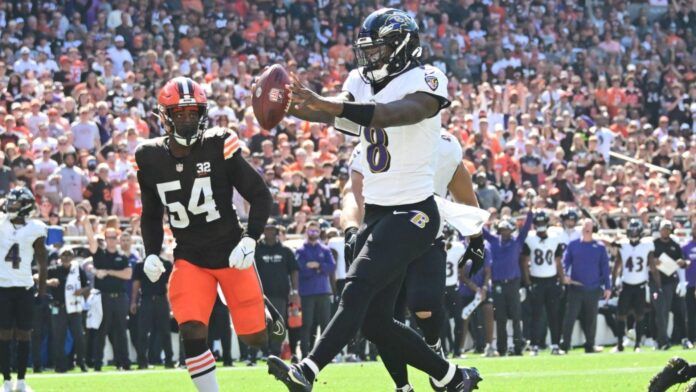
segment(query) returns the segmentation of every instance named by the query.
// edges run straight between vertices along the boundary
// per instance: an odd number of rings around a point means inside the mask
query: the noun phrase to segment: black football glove
[[[475,237],[470,237],[469,245],[466,251],[463,256],[460,260],[460,268],[468,259],[472,260],[472,264],[471,268],[469,272],[469,277],[473,276],[483,267],[484,263],[484,244],[483,237],[484,236],[480,235]]]
[[[357,239],[358,227],[348,227],[344,232],[344,239],[345,245],[344,252],[344,256],[346,267],[347,269],[352,264],[354,257],[355,248]]]

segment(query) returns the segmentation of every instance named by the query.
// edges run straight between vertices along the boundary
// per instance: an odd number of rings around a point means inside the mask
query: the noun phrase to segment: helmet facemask
[[[362,74],[371,84],[376,84],[384,81],[387,77],[397,75],[407,68],[410,63],[410,58],[416,58],[420,57],[421,51],[419,45],[417,36],[413,38],[409,32],[403,40],[399,40],[398,35],[392,38],[387,37],[374,40],[370,37],[359,37],[354,46],[354,50],[358,65],[361,69]],[[410,49],[412,53],[407,53]]]
[[[164,127],[168,134],[180,145],[188,147],[196,143],[200,138],[206,127],[208,118],[207,113],[207,109],[205,105],[196,104],[190,105],[165,108],[160,107],[159,112],[160,118],[164,125]]]

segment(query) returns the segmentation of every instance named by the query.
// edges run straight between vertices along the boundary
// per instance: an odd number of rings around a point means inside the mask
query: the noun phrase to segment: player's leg
[[[13,304],[14,298],[14,288],[0,288],[0,314],[4,315],[0,319],[0,372],[2,372],[4,382],[4,386],[10,388],[11,372],[10,344],[13,336],[13,327],[15,315],[15,308]]]
[[[135,344],[137,356],[138,369],[146,369],[148,366],[148,352],[150,337],[154,327],[154,317],[153,298],[149,296],[141,298],[141,303],[137,313],[134,317],[137,317],[137,325],[138,333],[137,340]]]
[[[443,304],[445,296],[446,254],[442,240],[437,240],[430,248],[410,265],[406,279],[407,297],[408,306],[411,312],[415,314],[417,324],[420,329],[427,344],[437,350],[441,348],[440,337],[445,321],[445,315],[443,309]]]
[[[229,268],[212,271],[220,286],[230,312],[235,331],[242,342],[254,349],[260,349],[266,346],[268,342],[267,323],[263,293],[255,267],[253,266],[244,270]]]
[[[619,352],[624,350],[623,341],[625,336],[627,316],[634,308],[635,299],[633,297],[635,293],[630,286],[625,284],[620,294],[618,299],[616,321],[616,328],[613,330],[617,338],[617,346],[612,352]]]
[[[696,377],[696,365],[689,365],[687,361],[681,358],[675,357],[668,361],[667,365],[650,380],[648,388],[648,392],[664,392],[674,385],[685,382],[692,378]]]
[[[207,324],[217,296],[217,279],[208,270],[194,265],[183,259],[177,259],[170,277],[169,286],[169,297],[173,314],[179,325],[186,360],[185,361],[188,372],[192,380],[199,392],[215,392],[219,390],[215,374],[215,360],[207,345]]]
[[[531,354],[537,356],[539,348],[543,344],[543,340],[546,334],[545,330],[542,331],[542,317],[548,293],[547,292],[546,287],[543,283],[543,279],[539,279],[532,277],[532,288],[530,298],[529,297],[531,308],[532,349]]]
[[[34,299],[33,290],[29,289],[18,289],[22,291],[18,295],[15,307],[19,311],[15,313],[15,325],[14,336],[17,342],[17,384],[16,389],[20,391],[25,391],[25,378],[31,347]]]
[[[560,308],[560,299],[562,292],[561,284],[554,277],[552,282],[548,286],[546,290],[545,303],[546,312],[551,338],[552,348],[552,352],[558,349],[560,342],[561,319]]]

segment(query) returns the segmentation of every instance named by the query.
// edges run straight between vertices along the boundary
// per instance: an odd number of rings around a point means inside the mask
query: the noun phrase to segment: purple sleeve
[[[498,240],[497,236],[493,235],[487,228],[483,227],[482,232],[485,240],[489,242],[489,243],[493,243],[497,241]]]
[[[309,277],[317,274],[313,269],[307,267],[306,264],[308,261],[304,251],[300,247],[295,254],[300,277]]]
[[[600,266],[599,264],[600,272],[600,279],[604,284],[605,290],[609,290],[612,288],[611,284],[611,280],[609,272],[609,260],[607,251],[604,246],[600,246]]]
[[[336,268],[336,264],[334,260],[333,255],[329,248],[325,248],[327,249],[323,249],[324,255],[325,253],[324,261],[321,262],[321,268],[320,266],[321,271],[327,274],[328,275],[332,274],[335,270]]]
[[[524,243],[531,228],[533,219],[533,214],[531,210],[530,210],[527,215],[526,219],[521,229],[517,238],[517,242],[520,244]]]

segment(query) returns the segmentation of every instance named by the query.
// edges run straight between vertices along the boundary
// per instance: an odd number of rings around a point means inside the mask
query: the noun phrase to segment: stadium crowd
[[[274,287],[277,307],[294,309],[290,322],[304,325],[302,332],[290,330],[291,341],[306,351],[312,340],[310,327],[327,325],[345,268],[338,253],[324,256],[326,267],[311,264],[338,233],[342,189],[350,176],[350,156],[356,141],[326,125],[286,118],[273,130],[260,129],[251,107],[251,84],[267,65],[279,63],[322,95],[337,94],[355,61],[351,46],[360,21],[379,5],[405,8],[421,26],[422,60],[443,70],[449,78],[450,107],[442,111],[442,126],[462,143],[465,165],[472,174],[480,206],[492,212],[490,228],[498,228],[498,220],[518,216],[520,230],[527,210],[578,208],[602,231],[624,230],[630,218],[637,217],[656,235],[668,220],[674,229],[691,229],[696,209],[696,21],[696,1],[614,1],[579,3],[573,1],[425,0],[383,1],[337,0],[215,1],[211,0],[103,1],[3,1],[0,14],[0,198],[16,184],[25,183],[35,194],[40,217],[52,226],[48,241],[55,255],[52,269],[60,271],[60,259],[93,256],[80,272],[81,287],[97,286],[105,294],[127,294],[129,308],[104,308],[103,324],[87,331],[86,343],[75,344],[76,363],[100,367],[104,338],[110,335],[119,367],[130,367],[123,350],[127,328],[138,349],[138,366],[160,361],[159,353],[147,359],[148,331],[162,335],[170,328],[164,287],[151,287],[137,266],[142,256],[131,242],[139,233],[140,199],[133,154],[140,141],[163,134],[153,110],[159,88],[174,76],[189,76],[207,90],[209,124],[234,129],[244,143],[243,154],[264,178],[273,195],[275,224],[270,225],[256,257],[265,287]],[[67,273],[54,272],[54,301],[64,301],[52,315],[47,307],[36,321],[35,343],[52,334],[53,353],[61,352],[67,326],[78,343],[84,320],[71,317],[63,290]],[[99,257],[86,240],[73,251],[58,250],[66,237],[89,237],[93,230],[109,248],[120,249],[127,260],[111,268],[97,266]],[[683,328],[674,328],[673,341],[696,340],[696,322],[683,316],[696,314],[696,264],[691,263],[688,298],[678,297]],[[477,352],[492,341],[493,317],[486,305],[470,324],[486,331],[476,342]],[[212,334],[223,341],[225,363],[231,363],[229,320],[222,306]],[[529,304],[522,306],[522,331],[515,330],[515,353],[520,335],[532,340]],[[302,243],[295,252],[280,244],[292,236]],[[245,218],[245,201],[237,195],[234,201],[240,218]],[[349,350],[351,358],[364,357],[366,351],[358,343]],[[34,344],[35,371],[41,369],[41,345]],[[67,370],[68,363],[56,355],[55,370]],[[171,347],[165,347],[164,364],[173,365]],[[473,297],[472,285],[462,284],[462,295]],[[253,363],[257,354],[243,349],[243,357]],[[448,345],[450,352],[460,354],[460,341]],[[455,323],[461,330],[461,299]],[[552,214],[552,225],[560,226],[560,217]],[[300,304],[303,310],[301,323],[295,314]],[[323,271],[307,278],[306,269]],[[499,344],[497,351],[504,356],[507,346]]]

